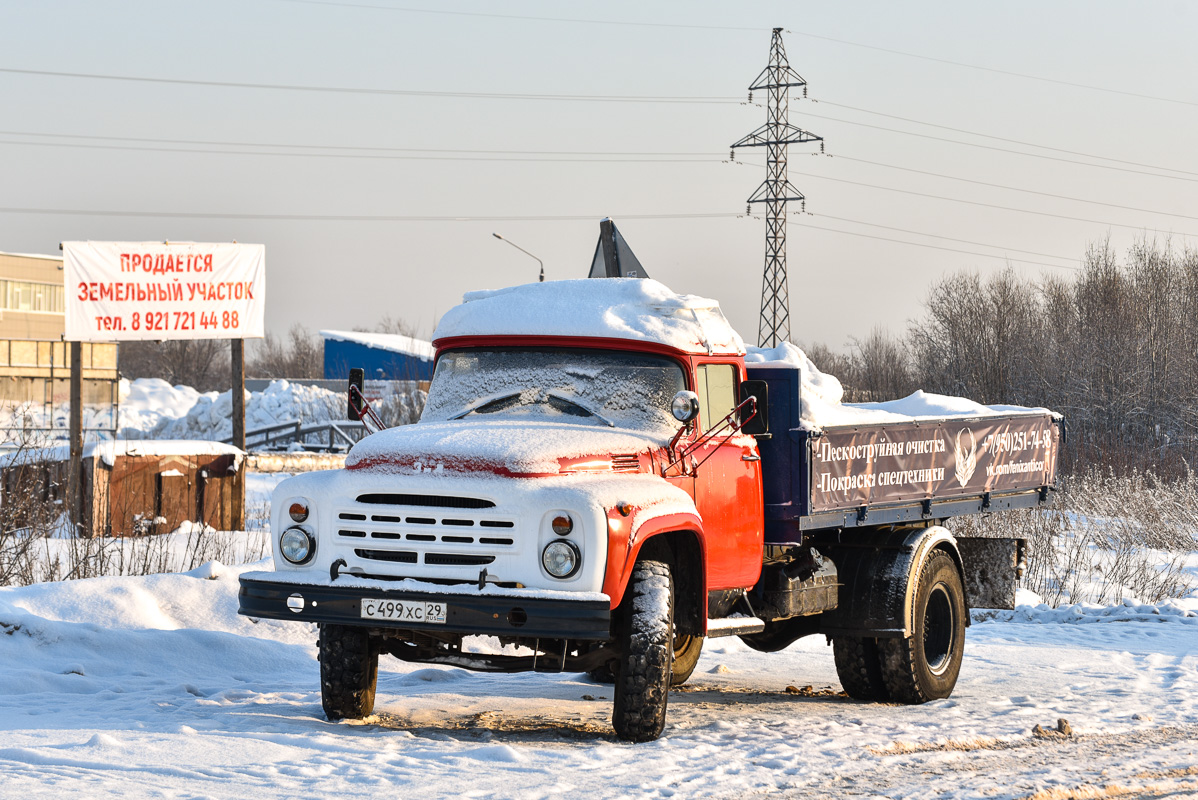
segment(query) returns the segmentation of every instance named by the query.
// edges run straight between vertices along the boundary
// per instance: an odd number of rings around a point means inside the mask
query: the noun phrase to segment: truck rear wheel
[[[891,699],[908,704],[916,704],[949,697],[958,678],[964,650],[966,608],[962,580],[953,557],[941,550],[934,550],[928,555],[916,579],[913,603],[914,618],[911,637],[878,639],[882,676]]]
[[[619,738],[637,743],[657,739],[664,730],[673,657],[673,579],[669,565],[660,561],[644,560],[637,563],[633,570],[624,600],[620,607],[619,627],[622,653],[616,675],[613,709],[613,726]]]
[[[371,715],[374,706],[377,680],[379,652],[365,628],[321,623],[319,630],[318,647],[321,678],[322,705],[328,719],[332,721],[343,719],[358,719]]]
[[[883,701],[890,699],[882,673],[881,659],[878,646],[878,640],[870,637],[834,637],[832,644],[837,674],[846,693],[853,699],[870,702]]]

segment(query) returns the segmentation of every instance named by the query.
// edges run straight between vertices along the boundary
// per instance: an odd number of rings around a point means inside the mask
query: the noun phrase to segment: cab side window
[[[710,429],[726,417],[736,406],[736,381],[737,373],[735,365],[727,364],[704,364],[697,367],[696,392],[699,398],[701,428],[705,431]]]

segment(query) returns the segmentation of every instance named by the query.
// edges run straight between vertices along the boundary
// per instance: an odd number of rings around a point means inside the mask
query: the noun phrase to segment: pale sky
[[[764,176],[761,155],[742,150],[744,164],[725,163],[729,144],[764,123],[766,109],[739,103],[767,61],[771,27],[783,27],[789,62],[809,83],[809,100],[791,99],[791,122],[825,137],[828,158],[792,146],[790,179],[809,199],[788,234],[792,337],[841,348],[876,325],[902,332],[936,278],[965,267],[992,274],[1009,262],[1026,275],[1069,274],[1091,243],[1107,238],[1121,252],[1144,234],[1198,247],[1198,87],[1198,6],[1185,2],[678,2],[395,2],[391,0],[152,0],[134,1],[0,0],[0,251],[56,254],[61,240],[234,240],[267,245],[267,330],[371,327],[385,315],[406,320],[424,337],[464,291],[536,281],[537,262],[491,236],[495,231],[544,260],[547,280],[586,277],[602,217],[611,215],[650,275],[679,291],[716,298],[745,339],[755,344],[764,257],[764,221],[737,217]],[[351,89],[358,91],[310,91],[212,83]],[[595,102],[593,96],[658,98],[641,102]]]

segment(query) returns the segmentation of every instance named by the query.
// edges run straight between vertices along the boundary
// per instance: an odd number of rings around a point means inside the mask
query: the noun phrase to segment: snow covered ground
[[[829,647],[812,637],[774,656],[757,654],[731,638],[709,642],[692,682],[671,694],[669,724],[662,740],[638,746],[616,742],[609,725],[611,688],[574,675],[489,675],[382,659],[376,715],[362,723],[328,723],[321,714],[313,627],[236,616],[237,569],[210,564],[186,574],[95,579],[0,590],[0,796],[25,799],[62,797],[267,798],[392,796],[418,798],[825,797],[1000,798],[1149,797],[1198,795],[1198,601],[1054,611],[1027,606],[972,625],[960,682],[952,699],[916,707],[857,703],[840,696]],[[1031,735],[1034,725],[1052,730],[1064,717],[1073,735]]]

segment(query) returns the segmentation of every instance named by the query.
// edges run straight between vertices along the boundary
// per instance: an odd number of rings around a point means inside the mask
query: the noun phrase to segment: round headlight
[[[299,527],[294,527],[285,531],[280,538],[280,552],[287,561],[294,564],[303,564],[310,561],[315,551],[315,542],[309,533]]]
[[[571,576],[577,572],[581,563],[581,555],[579,550],[571,541],[557,540],[550,543],[544,550],[542,556],[542,562],[545,569],[552,576],[563,579]]]
[[[689,391],[680,391],[673,398],[671,402],[671,413],[679,422],[688,423],[696,418],[699,413],[699,400],[696,393]]]
[[[552,519],[551,527],[555,534],[563,536],[568,535],[573,529],[573,522],[571,517],[567,514],[559,514]]]
[[[289,516],[294,522],[301,523],[308,519],[309,513],[309,507],[305,502],[295,501],[289,505]]]

